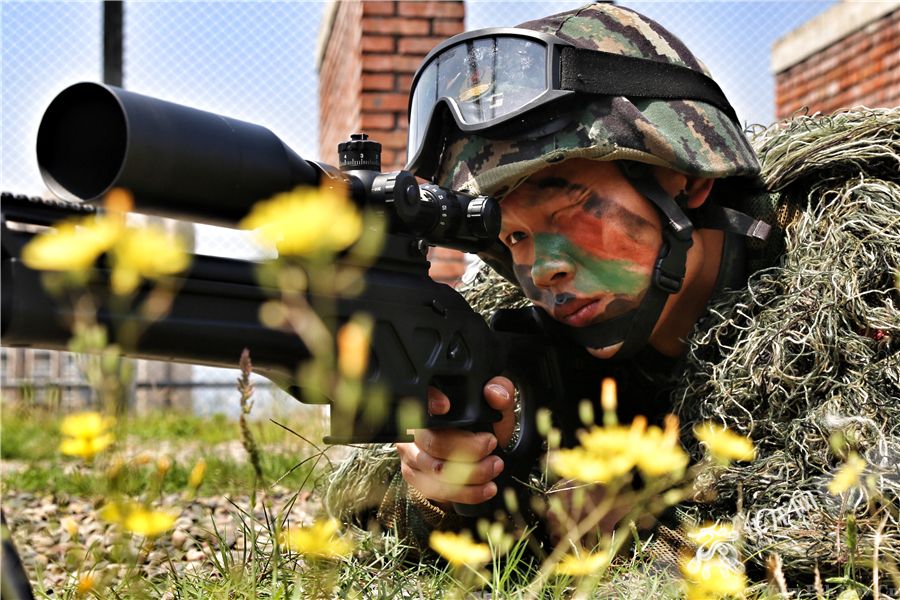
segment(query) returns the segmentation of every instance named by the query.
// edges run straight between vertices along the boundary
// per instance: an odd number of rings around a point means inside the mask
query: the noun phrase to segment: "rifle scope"
[[[47,187],[58,197],[72,201],[98,201],[114,186],[131,190],[137,211],[231,227],[246,215],[253,203],[300,185],[316,186],[328,177],[344,179],[356,204],[386,211],[392,231],[423,238],[431,243],[473,252],[485,248],[495,241],[500,225],[500,212],[494,199],[471,196],[429,184],[420,185],[410,172],[380,173],[380,145],[359,134],[340,146],[341,169],[303,159],[265,127],[94,82],[80,82],[62,91],[47,107],[39,128],[37,142],[38,165]],[[363,147],[367,160],[355,161],[350,151]]]

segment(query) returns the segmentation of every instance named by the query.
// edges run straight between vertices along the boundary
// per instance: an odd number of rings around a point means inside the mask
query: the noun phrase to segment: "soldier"
[[[409,169],[444,186],[500,198],[503,223],[499,241],[484,258],[596,357],[631,363],[636,371],[622,387],[627,411],[652,416],[671,411],[660,382],[674,375],[687,337],[713,294],[743,283],[745,272],[744,236],[764,238],[769,226],[737,211],[742,197],[757,189],[758,163],[727,100],[701,64],[679,40],[652,21],[628,9],[600,3],[508,28],[476,31],[449,40],[431,52],[414,80],[410,110]],[[413,443],[397,445],[403,476],[420,503],[426,498],[432,510],[448,510],[447,502],[478,503],[497,494],[494,478],[503,470],[502,460],[490,452],[508,442],[513,429],[514,389],[512,382],[501,376],[487,383],[484,397],[504,415],[492,434],[450,430],[418,430]],[[447,476],[446,461],[471,462],[470,475],[464,483]],[[447,413],[453,400],[433,389],[428,404],[433,415]]]

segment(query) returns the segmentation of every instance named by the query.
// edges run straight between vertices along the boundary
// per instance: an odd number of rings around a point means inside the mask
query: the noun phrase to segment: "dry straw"
[[[685,422],[712,420],[753,438],[760,453],[756,462],[731,465],[708,483],[707,496],[717,496],[704,518],[724,517],[734,512],[742,484],[747,549],[761,559],[774,551],[782,557],[785,571],[813,573],[816,563],[834,572],[847,562],[847,545],[842,539],[848,513],[855,512],[859,531],[858,556],[872,558],[878,525],[888,515],[879,552],[895,563],[900,559],[897,511],[900,504],[900,298],[896,285],[900,255],[900,110],[858,110],[828,116],[798,117],[765,130],[754,138],[767,188],[779,193],[779,203],[793,205],[793,219],[784,228],[786,250],[778,265],[752,275],[748,287],[717,300],[692,337],[687,381],[679,394],[679,412]],[[829,493],[826,484],[851,449],[868,462],[866,484],[839,497]],[[844,439],[845,447],[834,449],[834,439]]]

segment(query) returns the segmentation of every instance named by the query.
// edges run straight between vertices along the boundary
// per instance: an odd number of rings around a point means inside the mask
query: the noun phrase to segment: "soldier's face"
[[[560,322],[577,327],[597,323],[627,312],[638,305],[650,283],[653,266],[661,244],[661,224],[655,209],[628,182],[613,163],[574,159],[547,168],[533,175],[501,201],[502,221],[501,240],[511,251],[516,275],[526,295]]]

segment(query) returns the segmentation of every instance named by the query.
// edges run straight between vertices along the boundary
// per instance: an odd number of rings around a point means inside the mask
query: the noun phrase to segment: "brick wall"
[[[848,9],[857,8],[841,2],[829,12],[822,15],[808,32],[809,40],[804,40],[799,34],[807,33],[799,29],[796,47],[786,48],[793,40],[785,38],[782,49],[777,44],[773,53],[773,64],[779,60],[778,52],[787,55],[793,54],[801,59],[790,64],[790,56],[780,62],[781,70],[776,70],[776,118],[784,118],[805,107],[811,112],[831,113],[836,110],[855,106],[880,107],[900,107],[900,8],[879,16],[804,56],[802,45],[821,44],[826,36],[843,33],[838,23],[830,27],[830,21],[844,19]]]
[[[320,155],[324,162],[336,163],[336,145],[355,132],[363,132],[382,144],[382,167],[384,171],[401,169],[406,162],[407,113],[409,92],[413,76],[426,54],[441,41],[464,30],[465,7],[463,1],[382,1],[368,0],[364,2],[336,2],[323,24],[326,28],[320,36],[319,61]],[[465,268],[463,254],[452,250],[435,248],[428,254],[432,263],[431,276],[438,281],[457,286]]]
[[[414,73],[430,49],[448,37],[463,31],[465,9],[463,1],[370,1],[363,2],[337,2],[331,22],[324,22],[331,31],[325,33],[320,51],[319,94],[320,120],[320,155],[327,163],[335,154],[336,145],[352,132],[363,131],[382,144],[383,170],[394,170],[403,167],[406,157],[407,114],[408,95]]]

